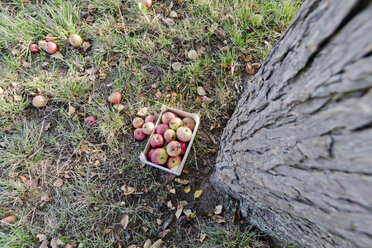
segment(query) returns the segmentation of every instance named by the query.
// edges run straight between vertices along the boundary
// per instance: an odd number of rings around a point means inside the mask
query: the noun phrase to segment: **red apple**
[[[181,126],[183,125],[183,123],[181,119],[177,117],[175,118],[174,118],[169,121],[169,125],[171,129],[176,130]]]
[[[179,156],[175,156],[177,157],[170,157],[167,162],[167,167],[172,170],[177,170],[179,166],[180,166],[182,162],[182,158]]]
[[[139,141],[143,141],[141,140],[145,139],[146,135],[145,134],[141,128],[137,128],[134,132],[134,138]]]
[[[170,120],[176,118],[177,116],[177,115],[171,112],[167,112],[163,114],[162,117],[162,123],[167,124],[168,124]]]
[[[156,150],[155,148],[151,155],[151,162],[152,162],[159,165],[163,165],[167,162],[168,158],[168,155],[165,149],[163,148],[157,148]]]
[[[78,35],[76,34],[74,34],[69,37],[69,42],[73,47],[77,47],[81,46],[81,45],[83,42],[82,38]]]
[[[31,44],[30,47],[30,51],[34,54],[38,53],[39,52],[39,48],[37,44]]]
[[[164,142],[163,136],[159,134],[154,134],[150,139],[150,144],[153,148],[157,148],[163,146]]]
[[[177,132],[177,137],[180,141],[187,142],[191,140],[192,136],[192,132],[190,128],[183,126],[179,128],[178,127],[176,134]]]
[[[88,10],[89,12],[94,14],[95,12],[96,14],[97,9],[96,11],[95,5],[91,4],[89,5],[88,6]]]
[[[181,147],[179,142],[177,141],[171,141],[167,146],[166,148],[167,152],[170,157],[175,157],[179,155],[180,155],[181,151]]]
[[[150,135],[154,129],[155,126],[153,122],[145,122],[142,127],[143,132],[147,135]]]
[[[49,42],[56,42],[56,38],[51,34],[47,34],[46,37],[46,41]]]
[[[89,126],[90,127],[94,126],[96,123],[96,118],[93,116],[88,116],[85,120],[85,125]]]
[[[188,53],[188,55],[189,59],[194,60],[196,60],[198,57],[198,55],[196,51],[194,50],[190,50]]]
[[[190,117],[187,117],[183,119],[183,126],[187,126],[189,128],[193,131],[195,127],[196,124],[194,120]]]
[[[133,119],[132,123],[135,129],[136,128],[141,128],[143,126],[144,122],[144,120],[142,118],[138,117],[137,117]]]
[[[52,42],[46,42],[45,49],[46,52],[50,54],[53,54],[57,52],[58,51],[58,47],[56,43]]]
[[[38,95],[34,97],[32,101],[33,106],[37,108],[42,108],[46,106],[47,100],[44,96],[40,95]]]
[[[184,155],[186,153],[187,145],[187,143],[179,141],[181,148],[181,153],[179,154]]]
[[[38,46],[41,48],[45,49],[46,43],[48,43],[44,40],[39,40],[38,42]]]
[[[108,97],[108,101],[112,103],[112,104],[116,104],[120,103],[120,102],[122,98],[122,94],[120,92],[116,91],[114,92]]]
[[[166,143],[169,143],[171,141],[176,140],[176,133],[175,131],[171,129],[167,129],[164,134],[163,137],[164,135],[164,139]]]
[[[145,5],[147,8],[151,8],[152,4],[152,0],[144,0],[145,4]]]
[[[152,161],[151,160],[152,153],[156,150],[154,149],[150,149],[147,154],[147,156],[146,156],[148,161]]]
[[[165,132],[168,128],[169,130],[169,125],[167,124],[159,124],[156,128],[155,133],[158,134],[164,135]]]
[[[145,119],[145,122],[154,122],[155,117],[151,115],[149,117],[148,115]]]

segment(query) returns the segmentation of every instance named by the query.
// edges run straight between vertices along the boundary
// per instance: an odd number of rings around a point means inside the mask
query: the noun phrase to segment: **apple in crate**
[[[167,146],[166,148],[167,152],[170,157],[175,157],[179,155],[180,155],[181,151],[181,147],[179,142],[177,141],[171,141]]]
[[[175,156],[177,157],[170,157],[167,162],[167,167],[172,170],[177,170],[179,166],[180,166],[182,162],[182,158],[179,156]]]
[[[163,148],[155,148],[151,155],[151,162],[152,162],[159,165],[163,165],[167,162],[168,158],[168,155],[165,149]]]
[[[190,117],[187,117],[183,119],[183,126],[187,126],[189,128],[193,131],[195,127],[196,124],[194,120]]]
[[[132,123],[135,129],[136,128],[141,128],[145,122],[144,121],[142,118],[137,117],[133,119]]]
[[[150,149],[148,152],[146,158],[147,156],[147,160],[151,162],[151,158],[152,154],[155,150],[156,149]]]
[[[171,141],[176,140],[176,133],[175,131],[171,129],[167,129],[164,134],[163,137],[164,135],[164,139],[166,143],[169,143]]]
[[[178,127],[176,134],[177,132],[177,137],[180,141],[187,142],[191,140],[192,136],[192,132],[190,128],[183,126],[179,128]]]
[[[169,130],[169,125],[167,124],[159,124],[156,128],[155,133],[156,131],[156,134],[164,135],[165,132],[168,128]]]
[[[162,123],[167,124],[168,124],[170,120],[176,118],[177,116],[177,115],[171,112],[167,112],[163,114],[162,117]]]
[[[145,119],[145,122],[154,122],[155,117],[151,115],[149,117],[148,115]]]
[[[156,148],[163,146],[164,142],[163,136],[159,134],[154,134],[150,139],[150,143],[151,147]]]
[[[146,136],[142,129],[141,128],[137,128],[134,132],[134,138],[139,141],[140,141],[144,140]]]
[[[169,122],[169,127],[174,130],[176,130],[181,126],[182,126],[183,123],[181,119],[177,117],[172,119]]]
[[[179,141],[179,143],[181,147],[181,153],[179,154],[184,155],[186,153],[187,145],[187,143]]]
[[[143,132],[147,135],[150,135],[154,129],[155,126],[153,122],[145,122],[142,127]]]

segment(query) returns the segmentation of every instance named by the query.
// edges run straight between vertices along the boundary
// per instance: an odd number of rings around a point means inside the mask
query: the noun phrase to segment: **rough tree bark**
[[[245,90],[238,102],[236,109],[223,134],[221,147],[216,164],[216,169],[211,179],[215,184],[241,200],[241,208],[244,216],[252,223],[280,240],[307,247],[371,247],[372,243],[372,58],[372,1],[344,0],[306,0],[281,40],[273,49],[261,69],[251,81],[246,83]]]

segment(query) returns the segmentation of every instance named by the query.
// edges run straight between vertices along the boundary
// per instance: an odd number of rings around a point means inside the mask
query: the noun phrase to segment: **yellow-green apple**
[[[165,132],[168,128],[169,130],[169,125],[167,124],[159,124],[156,128],[155,133],[156,131],[156,134],[164,135]]]
[[[155,148],[151,155],[151,162],[152,162],[159,165],[163,165],[167,162],[168,158],[168,155],[165,149],[163,148]]]
[[[74,34],[69,37],[69,42],[73,47],[77,47],[81,46],[81,45],[83,42],[82,38],[78,35],[76,34]]]
[[[137,128],[136,130],[135,128],[134,134],[134,138],[139,141],[143,141],[141,140],[145,139],[146,135],[145,134],[141,128]]]
[[[32,52],[34,54],[39,52],[39,48],[37,44],[31,44],[30,47],[31,54]]]
[[[182,162],[182,158],[179,156],[175,156],[177,157],[170,157],[167,162],[167,167],[172,170],[177,170],[179,166],[180,166]]]
[[[179,154],[184,155],[186,153],[187,145],[187,143],[179,141],[181,148],[181,153]]]
[[[33,106],[37,108],[42,108],[46,106],[47,100],[44,96],[40,95],[38,95],[34,97],[32,101]]]
[[[151,162],[151,158],[152,154],[153,153],[155,149],[150,149],[148,152],[146,158],[147,156],[147,160]]]
[[[154,129],[155,126],[153,122],[145,122],[142,127],[143,132],[147,135],[150,135]]]
[[[169,143],[171,141],[176,140],[176,133],[175,131],[171,129],[167,129],[164,134],[163,137],[164,135],[164,139],[166,143]]]
[[[85,125],[89,126],[90,127],[91,127],[96,124],[96,118],[93,116],[88,116],[85,120]]]
[[[139,117],[137,117],[133,119],[132,123],[135,129],[136,128],[142,128],[143,124],[145,123],[143,119]]]
[[[163,136],[159,134],[156,134],[152,135],[150,139],[150,143],[151,147],[156,148],[163,146],[164,142]]]
[[[177,137],[180,141],[187,142],[191,140],[192,136],[192,132],[190,128],[183,126],[178,128],[176,134],[177,132]]]
[[[194,120],[190,117],[187,117],[183,119],[183,126],[187,126],[188,127],[193,131],[195,127],[195,125],[196,125]]]
[[[181,151],[181,147],[179,142],[177,141],[171,141],[167,146],[166,148],[167,152],[170,157],[175,157],[179,155],[180,155]]]
[[[198,57],[198,55],[196,51],[194,50],[190,50],[188,53],[188,55],[189,59],[194,60],[196,60]]]
[[[154,122],[155,117],[151,115],[149,117],[148,115],[145,119],[145,122]]]
[[[145,4],[145,5],[147,8],[151,8],[152,4],[152,0],[144,0]]]
[[[113,103],[111,104],[116,104],[120,103],[120,102],[122,98],[122,94],[120,92],[116,91],[111,94],[110,95],[108,98],[109,102]]]
[[[182,126],[183,123],[181,119],[177,117],[172,119],[169,122],[169,127],[174,130],[176,130],[181,126]]]
[[[49,41],[51,42],[46,42],[45,49],[45,51],[49,54],[53,54],[57,52],[58,51],[58,47],[56,43]]]
[[[171,112],[167,112],[163,114],[162,117],[162,123],[167,124],[168,124],[170,120],[176,118],[177,116],[177,115]]]

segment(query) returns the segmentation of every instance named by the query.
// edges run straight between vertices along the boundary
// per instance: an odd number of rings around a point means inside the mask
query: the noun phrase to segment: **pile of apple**
[[[195,126],[195,122],[191,117],[186,117],[183,119],[179,118],[174,112],[165,112],[161,117],[161,124],[154,126],[153,119],[150,122],[146,117],[145,121],[138,117],[133,120],[133,125],[137,128],[134,133],[134,137],[138,140],[143,140],[147,135],[151,134],[155,127],[155,133],[150,138],[149,142],[152,148],[147,152],[147,160],[158,165],[165,165],[172,170],[178,170],[178,168],[181,164],[182,160],[181,156],[185,154],[188,143],[191,139]]]

